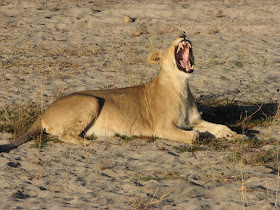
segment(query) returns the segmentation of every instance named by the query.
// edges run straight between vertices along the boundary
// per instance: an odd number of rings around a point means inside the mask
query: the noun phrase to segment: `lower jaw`
[[[189,69],[184,72],[188,73],[191,73],[195,70],[191,69]]]
[[[179,70],[185,73],[188,73],[189,74],[193,72],[194,71],[193,68],[186,69],[180,68],[178,67]]]

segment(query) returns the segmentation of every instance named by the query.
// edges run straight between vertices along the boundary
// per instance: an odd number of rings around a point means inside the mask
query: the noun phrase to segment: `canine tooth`
[[[187,67],[189,67],[189,69],[193,69],[194,67],[193,65],[192,67],[190,61],[187,62]]]
[[[177,49],[177,53],[183,48],[182,43],[180,43]]]

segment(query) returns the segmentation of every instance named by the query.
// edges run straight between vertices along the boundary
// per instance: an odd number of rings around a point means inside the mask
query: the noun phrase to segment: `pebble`
[[[130,23],[134,22],[134,21],[131,17],[127,16],[126,15],[123,19],[123,22]]]

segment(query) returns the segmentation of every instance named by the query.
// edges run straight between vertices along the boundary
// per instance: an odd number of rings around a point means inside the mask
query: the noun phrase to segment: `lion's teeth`
[[[187,62],[187,67],[189,67],[189,69],[193,69],[194,67],[193,65],[192,67],[190,61]]]
[[[177,53],[182,49],[186,48],[191,49],[192,48],[190,43],[188,42],[180,42],[177,49]]]
[[[182,43],[180,43],[177,49],[177,53],[183,48],[182,45]]]

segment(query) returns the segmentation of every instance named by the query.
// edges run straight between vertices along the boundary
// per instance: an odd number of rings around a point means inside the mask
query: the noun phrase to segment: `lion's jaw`
[[[191,73],[193,72],[194,64],[194,58],[193,56],[191,42],[186,39],[182,39],[175,48],[174,55],[175,53],[175,58],[178,69],[182,71],[187,73]]]

